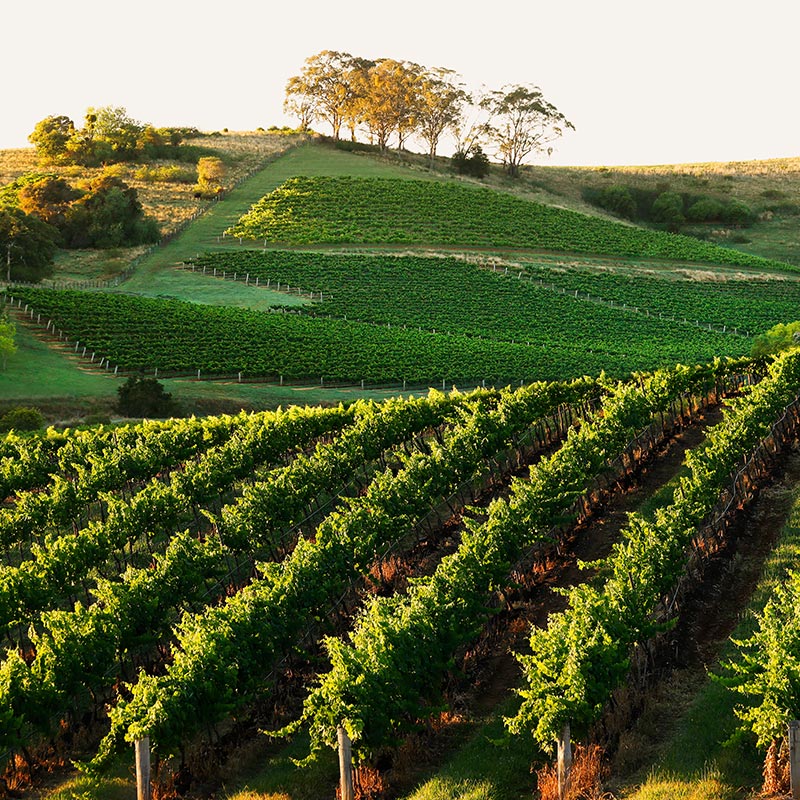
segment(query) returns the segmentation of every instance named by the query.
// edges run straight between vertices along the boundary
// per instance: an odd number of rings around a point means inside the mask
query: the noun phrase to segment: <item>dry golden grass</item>
[[[661,188],[681,192],[736,198],[756,208],[768,205],[772,202],[800,202],[800,158],[785,158],[761,161],[703,163],[647,166],[583,167],[557,167],[537,166],[528,168],[525,175],[530,179],[543,184],[552,191],[577,200],[584,187],[600,188],[617,184],[626,184],[641,188]]]
[[[575,749],[573,762],[566,793],[566,800],[605,800],[611,796],[603,791],[603,784],[608,772],[602,749],[598,745],[578,746]],[[554,764],[547,764],[537,771],[537,783],[540,800],[559,800],[559,793],[557,769]]]

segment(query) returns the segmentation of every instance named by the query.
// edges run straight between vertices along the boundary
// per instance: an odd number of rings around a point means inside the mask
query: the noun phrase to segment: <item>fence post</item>
[[[572,760],[572,753],[570,737],[570,727],[569,722],[566,722],[563,727],[561,735],[558,741],[557,749],[558,765],[557,763],[558,784],[559,800],[563,800],[566,797]]]
[[[352,759],[351,742],[349,737],[343,726],[339,726],[337,730],[339,752],[340,786],[341,800],[353,800]]]
[[[800,797],[800,721],[790,721],[788,727],[789,756],[790,762],[790,775],[791,797],[796,800]]]
[[[137,786],[137,800],[150,800],[151,796],[150,781],[150,750],[149,737],[145,737],[135,741],[135,759]]]

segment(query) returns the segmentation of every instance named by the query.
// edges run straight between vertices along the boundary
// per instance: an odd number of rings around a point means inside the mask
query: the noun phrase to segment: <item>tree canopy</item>
[[[0,206],[0,255],[4,268],[2,273],[6,281],[38,281],[52,274],[53,259],[58,245],[58,231],[32,214],[27,214],[19,208]]]
[[[342,128],[348,128],[354,141],[359,126],[382,151],[388,146],[390,136],[396,135],[398,148],[402,149],[409,136],[416,134],[427,143],[431,157],[435,155],[440,138],[448,127],[459,123],[463,106],[468,99],[467,93],[457,81],[454,72],[442,68],[430,69],[414,63],[387,58],[371,60],[336,51],[325,50],[307,59],[300,75],[290,78],[286,87],[285,110],[298,115],[302,128],[308,128],[314,120],[330,124],[334,140],[340,140]]]
[[[139,158],[182,158],[181,144],[185,139],[200,135],[196,128],[158,128],[131,118],[124,107],[104,106],[87,108],[83,128],[77,128],[72,120],[64,115],[49,116],[38,122],[27,139],[35,146],[41,164],[74,164],[93,166],[135,160]],[[198,156],[189,148],[193,161]]]
[[[160,235],[156,221],[145,215],[136,190],[114,175],[105,172],[77,188],[57,176],[34,174],[29,178],[24,176],[0,191],[0,247],[4,247],[7,279],[10,265],[11,280],[38,280],[49,275],[54,253],[59,246],[69,248],[104,248],[136,245],[157,242]]]
[[[65,244],[69,247],[88,247],[105,248],[152,243],[158,240],[159,233],[156,221],[145,216],[135,189],[113,175],[104,174],[89,183],[86,190],[70,207],[67,213],[63,232]]]

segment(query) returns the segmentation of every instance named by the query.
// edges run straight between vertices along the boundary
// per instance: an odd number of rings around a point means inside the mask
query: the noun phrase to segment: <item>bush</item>
[[[473,144],[467,151],[461,150],[457,151],[453,156],[451,160],[454,168],[457,174],[468,175],[473,177],[482,178],[489,174],[490,164],[488,157],[483,151],[479,144]]]
[[[753,223],[754,215],[750,208],[744,203],[738,200],[732,200],[725,205],[722,217],[722,221],[728,224],[741,227],[747,227]]]
[[[175,413],[175,405],[170,394],[165,392],[163,386],[157,379],[140,376],[130,376],[123,385],[118,388],[118,398],[117,409],[121,414],[131,417],[166,417]]]
[[[716,222],[722,220],[725,208],[725,204],[715,198],[707,197],[702,197],[692,204],[686,211],[686,218],[693,222]]]
[[[653,204],[651,212],[653,221],[667,224],[669,229],[673,230],[677,229],[679,225],[685,221],[683,210],[683,199],[681,195],[675,192],[665,191],[658,196]]]
[[[0,432],[7,432],[12,430],[21,431],[33,431],[41,429],[44,425],[44,417],[38,409],[30,407],[14,407],[0,417]]]
[[[596,198],[596,205],[617,215],[629,219],[634,219],[637,212],[637,205],[632,194],[627,187],[619,185],[615,185],[604,188],[600,191]]]
[[[154,243],[159,239],[160,234],[156,220],[145,215],[135,189],[113,175],[104,174],[91,181],[85,194],[71,205],[67,213],[64,228],[62,232],[65,246],[71,248],[106,248],[123,247]]]

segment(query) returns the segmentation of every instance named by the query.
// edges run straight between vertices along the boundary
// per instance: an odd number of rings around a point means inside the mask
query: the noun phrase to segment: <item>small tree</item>
[[[27,214],[19,208],[7,207],[0,207],[0,261],[4,268],[1,273],[8,282],[15,280],[36,282],[52,274],[54,257],[59,236],[56,229],[32,215]]]
[[[651,210],[651,214],[653,221],[663,223],[671,230],[675,231],[678,230],[681,223],[685,222],[684,211],[684,202],[682,197],[678,192],[665,191],[658,196],[654,202]]]
[[[628,219],[632,219],[636,216],[637,205],[629,189],[626,186],[618,185],[603,188],[596,196],[596,204],[612,213]]]
[[[226,169],[222,160],[217,157],[209,156],[207,157],[202,157],[198,160],[197,169],[198,178],[194,188],[196,195],[204,197],[214,197],[223,191],[223,184],[226,174]]]
[[[467,151],[460,150],[455,153],[452,158],[453,167],[458,174],[467,175],[478,178],[482,178],[489,174],[490,166],[489,160],[478,143],[473,143]]]
[[[724,204],[720,201],[711,197],[701,197],[690,205],[686,211],[686,219],[692,222],[706,223],[707,222],[716,222],[721,220],[724,209]]]
[[[170,393],[166,393],[162,384],[154,378],[149,378],[142,376],[130,376],[123,385],[118,388],[118,399],[117,408],[123,415],[133,417],[165,417],[174,413],[175,406]]]
[[[574,125],[552,104],[546,100],[538,86],[516,85],[504,87],[487,95],[480,101],[480,106],[491,115],[483,127],[485,136],[495,144],[509,175],[517,177],[521,166],[530,154],[536,152],[552,152],[551,143],[562,136],[566,129],[574,129]]]
[[[80,191],[76,190],[60,177],[48,176],[21,188],[18,195],[20,209],[26,213],[34,215],[43,221],[61,230],[64,226],[70,205],[81,195]]]
[[[66,246],[75,248],[88,247],[107,248],[152,243],[158,240],[159,234],[157,224],[154,219],[146,217],[135,189],[113,175],[104,174],[89,183],[86,193],[71,205],[67,214],[64,229],[64,241]]]
[[[136,156],[139,137],[146,125],[129,117],[124,107],[103,106],[96,108],[91,107],[87,109],[82,139],[85,144],[85,157],[83,163],[92,164],[100,164],[131,160]]]
[[[724,206],[721,218],[725,223],[740,227],[747,227],[753,223],[754,216],[751,210],[746,204],[741,201],[735,199],[730,201]]]
[[[37,155],[42,163],[58,163],[70,160],[68,146],[75,134],[74,122],[69,117],[62,116],[49,116],[37,123],[28,139],[35,146]]]

